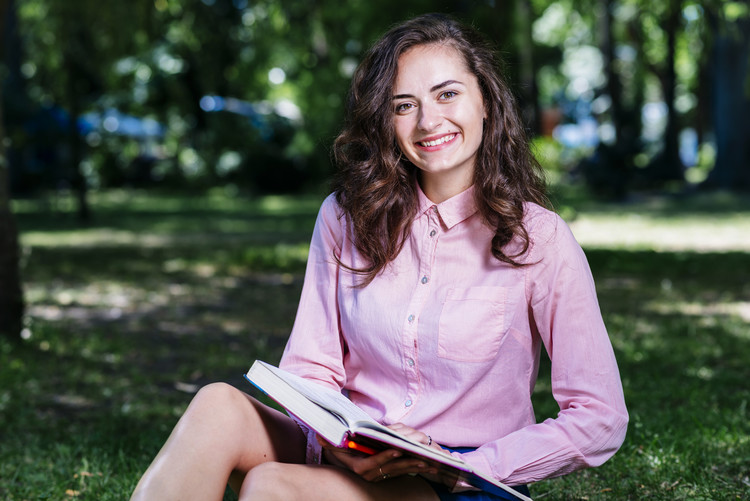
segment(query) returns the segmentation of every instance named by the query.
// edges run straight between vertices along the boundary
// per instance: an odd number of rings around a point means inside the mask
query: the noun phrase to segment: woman
[[[285,369],[341,391],[378,420],[434,448],[445,449],[509,485],[517,486],[603,463],[619,448],[625,436],[627,417],[617,366],[601,316],[586,258],[565,224],[547,209],[539,167],[531,155],[510,91],[499,75],[492,53],[474,32],[441,15],[425,15],[391,29],[368,53],[353,77],[346,126],[333,147],[339,171],[334,193],[323,204],[315,227],[298,315],[280,365]],[[330,447],[290,418],[225,385],[210,385],[199,392],[135,490],[134,499],[219,499],[228,480],[241,499],[370,500],[480,500],[501,499],[439,476],[433,466],[391,450],[364,457]],[[558,417],[536,424],[530,400],[543,344],[552,362],[552,391],[561,408]]]

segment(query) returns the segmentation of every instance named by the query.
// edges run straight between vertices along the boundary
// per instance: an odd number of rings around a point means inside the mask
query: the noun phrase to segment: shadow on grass
[[[135,243],[32,247],[24,268],[31,321],[30,337],[22,348],[0,343],[0,458],[0,497],[7,499],[65,498],[120,499],[126,497],[198,387],[213,381],[227,381],[249,391],[241,376],[256,357],[277,362],[296,312],[313,213],[288,209],[289,220],[277,215],[220,220],[200,210],[200,215],[179,212],[171,223],[159,223],[161,216],[144,209],[147,219],[107,216],[120,221],[119,228],[137,236],[149,233],[165,237],[154,245]],[[747,253],[660,252],[587,249],[605,318],[618,357],[632,422],[624,448],[605,466],[534,486],[534,495],[544,499],[732,499],[747,492],[750,467],[750,433],[747,413],[750,347],[750,260]],[[534,399],[540,418],[556,415],[556,404],[549,396],[548,368],[543,369]],[[25,222],[41,231],[48,226],[41,220]],[[191,217],[205,221],[192,227]]]
[[[554,499],[741,499],[750,489],[750,418],[747,407],[750,396],[750,304],[750,260],[748,254],[739,252],[715,253],[624,251],[586,250],[598,285],[601,308],[617,355],[631,419],[628,435],[621,451],[603,467],[541,484],[533,492]],[[556,403],[544,393],[549,391],[549,366],[544,364],[540,378],[541,384],[535,396],[539,418],[554,416],[557,411]]]
[[[193,395],[202,385],[221,380],[250,391],[242,376],[255,358],[278,361],[295,313],[301,285],[301,276],[277,272],[246,272],[233,276],[204,276],[184,270],[177,274],[150,275],[147,268],[130,276],[128,283],[99,272],[82,281],[74,267],[69,278],[58,277],[52,285],[30,283],[28,295],[37,297],[30,306],[30,337],[21,348],[0,344],[0,417],[4,425],[0,429],[0,498],[7,500],[53,498],[124,499],[129,493]]]

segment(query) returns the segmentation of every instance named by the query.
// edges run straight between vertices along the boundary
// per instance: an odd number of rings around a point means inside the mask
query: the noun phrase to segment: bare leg
[[[177,424],[166,442],[139,482],[130,501],[156,500],[198,499],[203,500],[221,500],[230,476],[235,480],[241,480],[246,473],[259,464],[270,461],[304,463],[305,438],[293,420],[281,413],[261,404],[249,396],[231,386],[219,383],[201,389]]]
[[[425,480],[419,477],[405,475],[378,482],[369,482],[343,468],[328,466],[288,464],[269,462],[258,466],[248,473],[239,495],[240,501],[386,501],[397,499],[407,499],[411,501],[438,501],[438,496]]]

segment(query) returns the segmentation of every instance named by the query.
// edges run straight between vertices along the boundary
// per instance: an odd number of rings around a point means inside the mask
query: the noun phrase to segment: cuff
[[[307,441],[306,445],[305,460],[306,464],[322,464],[322,447],[317,439],[316,432],[301,422],[295,419],[297,424],[306,437]]]

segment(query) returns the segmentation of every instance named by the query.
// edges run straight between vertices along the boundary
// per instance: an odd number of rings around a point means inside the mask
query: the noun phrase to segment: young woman
[[[353,77],[346,126],[333,147],[339,171],[333,194],[323,203],[315,227],[298,314],[280,365],[287,370],[342,392],[377,420],[436,449],[444,449],[523,492],[526,484],[603,463],[621,446],[628,419],[615,358],[599,310],[587,260],[564,222],[546,208],[541,171],[531,155],[511,93],[499,73],[493,54],[475,32],[441,15],[425,15],[393,28],[370,50]],[[501,499],[440,476],[431,465],[390,450],[364,457],[330,447],[295,421],[227,385],[215,384],[200,390],[140,482],[132,499],[221,499],[227,480],[244,500],[486,500]],[[551,390],[561,409],[557,417],[536,424],[531,402],[542,344],[552,359]]]

